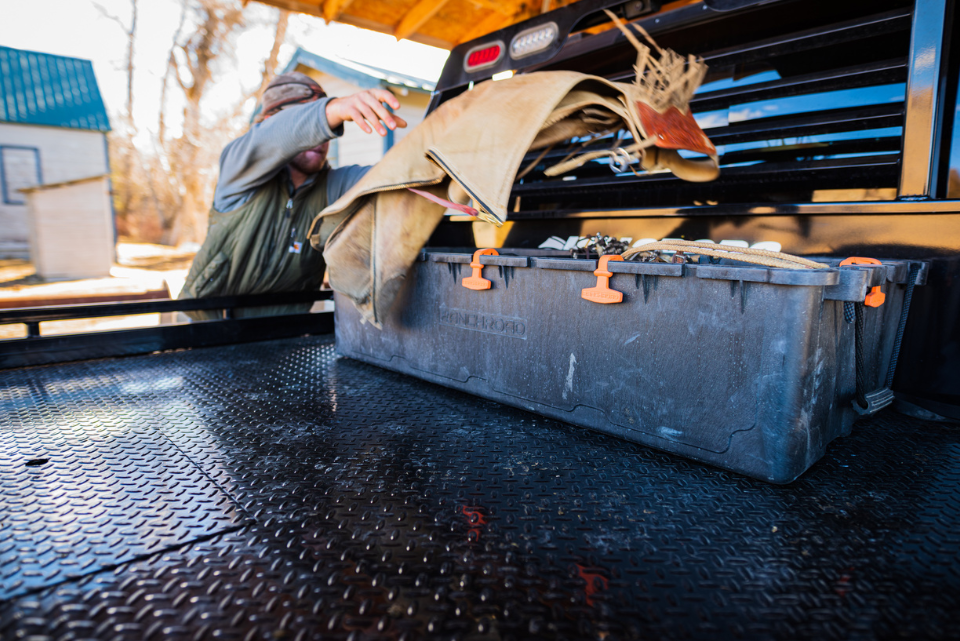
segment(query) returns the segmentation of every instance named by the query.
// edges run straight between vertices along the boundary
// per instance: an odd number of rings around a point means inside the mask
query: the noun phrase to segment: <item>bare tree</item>
[[[128,23],[119,17],[110,13],[102,6],[98,4],[94,5],[104,17],[118,24],[124,32],[127,42],[124,63],[126,78],[126,99],[124,111],[119,120],[121,127],[112,131],[108,138],[110,155],[114,172],[112,180],[114,207],[120,230],[130,230],[130,218],[136,196],[132,175],[139,167],[139,158],[132,141],[137,132],[133,114],[135,64],[134,60],[138,11],[138,0],[130,0],[130,18]]]
[[[225,112],[217,122],[215,128],[219,130],[232,130],[241,117],[245,107],[250,100],[259,96],[276,75],[276,71],[278,64],[279,52],[285,40],[290,11],[286,10],[279,10],[279,14],[275,28],[274,40],[270,53],[264,62],[261,81],[257,87],[244,93],[232,110]]]
[[[287,10],[280,10],[276,26],[273,44],[270,52],[264,64],[261,83],[249,96],[259,96],[266,87],[275,77],[280,49],[285,41],[290,12]]]
[[[126,111],[129,125],[134,133],[136,132],[136,127],[133,114],[133,107],[134,93],[133,89],[134,67],[134,61],[138,8],[138,4],[137,0],[130,0],[131,6],[131,20],[129,29],[127,33],[127,46],[126,61],[127,83],[127,92]]]
[[[166,70],[162,80],[158,118],[158,128],[157,141],[161,144],[167,138],[166,127],[166,116],[167,94],[171,75],[177,71],[177,62],[175,54],[176,44],[180,41],[187,16],[189,4],[188,0],[181,0],[181,10],[178,25],[172,39],[172,45],[167,60]]]
[[[129,26],[119,17],[110,13],[101,4],[93,3],[103,17],[115,22],[123,29],[127,39],[127,46],[124,61],[127,89],[126,93],[125,116],[130,127],[135,127],[133,120],[133,97],[134,59],[138,9],[138,0],[130,0],[131,14]]]
[[[261,82],[242,94],[236,105],[219,113],[210,112],[205,99],[223,73],[229,73],[235,61],[233,42],[246,23],[241,0],[181,0],[180,20],[169,49],[166,73],[162,81],[157,130],[152,149],[137,148],[133,143],[137,130],[132,117],[135,94],[133,88],[137,9],[138,0],[130,0],[132,10],[129,24],[101,9],[105,16],[123,26],[127,37],[125,61],[128,83],[125,110],[119,120],[124,124],[111,134],[111,155],[114,159],[114,189],[119,231],[125,235],[171,244],[202,240],[205,234],[207,213],[211,205],[220,151],[245,122],[244,108],[274,76],[280,50],[285,38],[289,13],[280,11],[275,27],[273,46],[265,58]],[[175,100],[183,103],[182,112],[174,119],[167,106]]]
[[[244,104],[272,79],[281,47],[285,39],[289,12],[279,11],[272,47],[264,63],[264,72],[259,86],[243,94],[235,107],[218,119],[211,119],[203,110],[204,100],[215,81],[215,74],[233,60],[233,38],[245,25],[244,8],[239,0],[183,0],[181,22],[171,46],[158,126],[158,145],[168,180],[161,188],[165,192],[163,200],[173,205],[160,213],[163,242],[171,243],[202,240],[206,230],[207,213],[211,203],[219,153],[235,132],[242,116]],[[184,102],[180,136],[169,136],[165,115],[166,87],[169,82],[179,89]]]
[[[170,225],[164,225],[165,242],[201,240],[206,225],[205,204],[209,202],[207,195],[211,176],[211,167],[216,157],[211,155],[211,147],[220,147],[217,132],[204,128],[202,120],[201,103],[212,81],[214,65],[220,57],[231,52],[230,37],[235,30],[243,26],[242,6],[238,3],[221,0],[198,0],[191,8],[195,16],[197,27],[185,40],[173,42],[170,55],[175,66],[171,76],[183,93],[184,103],[180,137],[173,139],[161,139],[160,143],[168,159],[170,174],[179,186],[179,207]]]

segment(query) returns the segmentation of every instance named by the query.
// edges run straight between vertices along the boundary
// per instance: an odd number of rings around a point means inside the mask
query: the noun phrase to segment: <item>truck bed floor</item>
[[[831,446],[825,458],[791,486],[775,487],[338,357],[330,337],[313,337],[0,372],[0,639],[458,639],[843,638],[960,638],[960,430],[885,412]]]

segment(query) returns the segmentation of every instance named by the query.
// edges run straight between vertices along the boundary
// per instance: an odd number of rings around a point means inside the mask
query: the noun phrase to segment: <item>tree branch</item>
[[[135,43],[138,12],[137,0],[131,0],[131,24],[128,33],[127,64],[127,115],[131,129],[135,132],[136,128],[134,123],[133,112],[134,97],[133,88]]]
[[[117,16],[110,13],[100,4],[96,2],[92,2],[93,6],[97,9],[101,16],[118,24],[124,32],[125,34],[129,34],[128,26]]]
[[[287,29],[290,11],[286,10],[280,10],[277,21],[274,40],[269,54],[264,63],[262,78],[259,87],[245,95],[241,101],[241,105],[246,102],[249,98],[261,95],[271,81],[275,78],[280,49],[284,43]]]
[[[165,118],[166,102],[166,97],[169,84],[169,80],[171,69],[176,70],[176,61],[174,53],[185,23],[187,11],[187,4],[188,0],[181,0],[181,12],[177,29],[174,34],[172,44],[168,56],[168,63],[162,80],[159,111],[158,118],[158,142],[162,149],[166,150],[166,122]]]

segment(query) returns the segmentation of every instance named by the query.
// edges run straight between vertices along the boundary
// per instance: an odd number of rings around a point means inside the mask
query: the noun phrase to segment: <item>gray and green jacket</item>
[[[288,108],[254,126],[244,135],[228,144],[220,157],[220,174],[209,219],[207,237],[195,258],[180,294],[180,299],[277,292],[298,292],[318,289],[323,279],[324,264],[321,252],[311,247],[305,235],[315,215],[342,195],[364,175],[370,167],[352,166],[323,170],[294,190],[286,164],[296,155],[341,135],[344,129],[331,130],[326,120],[325,109],[328,99]],[[237,309],[235,316],[267,315],[305,311],[312,305],[306,304]],[[196,311],[188,314],[196,320],[218,318],[217,312]]]

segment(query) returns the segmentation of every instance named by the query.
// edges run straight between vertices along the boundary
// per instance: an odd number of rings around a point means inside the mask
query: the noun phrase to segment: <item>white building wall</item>
[[[8,183],[7,198],[0,197],[0,256],[26,256],[28,251],[29,221],[25,195],[14,190],[18,187],[26,187],[33,172],[34,157],[39,156],[40,172],[43,183],[57,183],[104,174],[109,171],[108,167],[105,134],[100,132],[8,123],[0,123],[0,170],[4,173],[3,180]],[[8,200],[19,201],[23,204],[10,204]],[[36,156],[30,149],[37,149]]]
[[[96,179],[32,189],[26,194],[30,209],[31,258],[40,277],[47,279],[72,279],[108,277],[114,256],[114,235],[108,176],[103,176]]]
[[[408,134],[412,129],[423,121],[425,113],[430,101],[430,95],[423,93],[410,91],[406,96],[400,95],[401,109],[396,113],[408,123],[406,129],[399,129],[395,131],[394,144],[398,142]]]

